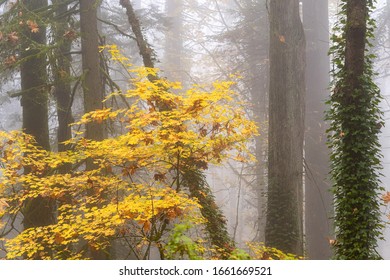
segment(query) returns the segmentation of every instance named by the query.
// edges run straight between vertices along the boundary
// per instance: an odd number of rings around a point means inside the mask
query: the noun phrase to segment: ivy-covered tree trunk
[[[230,253],[234,250],[235,245],[227,230],[227,222],[225,216],[216,203],[214,194],[212,192],[206,181],[206,177],[202,172],[197,169],[185,170],[182,176],[182,184],[189,189],[191,197],[196,199],[202,207],[200,210],[202,215],[206,220],[205,226],[212,245],[217,247],[220,251],[222,259],[228,258]]]
[[[226,220],[222,212],[218,207],[215,201],[215,198],[205,180],[206,180],[201,170],[196,166],[197,162],[189,162],[188,164],[191,168],[186,167],[185,170],[178,171],[176,175],[176,181],[182,183],[189,191],[191,197],[198,199],[200,204],[202,207],[201,212],[207,221],[206,224],[206,229],[210,237],[212,244],[220,249],[223,258],[227,257],[233,250],[235,245],[228,233],[226,225]],[[120,0],[120,5],[126,9],[126,13],[133,32],[136,38],[137,44],[145,67],[154,68],[154,63],[153,50],[144,37],[139,20],[134,11],[133,6],[129,0]],[[169,105],[168,105],[163,102],[157,101],[157,108],[162,111],[171,109]],[[158,76],[149,75],[148,78],[151,82],[158,80]],[[186,166],[187,162],[183,164],[183,167]],[[202,197],[204,193],[206,196]]]
[[[303,29],[299,13],[299,0],[271,0],[269,4],[270,12],[270,69],[269,118],[268,197],[265,241],[267,246],[275,247],[286,252],[303,255],[303,201],[302,197],[303,189],[303,147],[304,125],[304,104],[305,84],[304,80],[305,70],[305,42]]]
[[[331,107],[327,117],[332,121],[329,133],[332,152],[331,161],[334,196],[336,236],[334,249],[336,259],[376,259],[380,257],[376,250],[377,240],[381,235],[380,204],[378,194],[381,189],[378,178],[380,165],[378,134],[383,123],[379,107],[379,103],[381,99],[378,87],[373,83],[372,56],[369,51],[370,44],[368,42],[372,39],[374,23],[370,17],[370,12],[373,7],[372,1],[364,0],[343,0],[341,4],[340,19],[333,38],[334,45],[331,50],[333,54],[334,70],[334,83],[333,94],[329,103]]]
[[[329,259],[331,255],[329,240],[332,239],[332,229],[330,216],[332,216],[332,195],[330,191],[330,182],[328,177],[329,171],[329,151],[326,144],[326,124],[324,120],[324,113],[326,109],[325,101],[329,98],[329,58],[328,54],[329,48],[329,39],[328,0],[303,0],[303,24],[305,29],[306,41],[306,78],[305,119],[305,196],[305,240],[307,257],[310,259]]]
[[[39,32],[32,32],[28,29],[25,31],[21,57],[24,61],[21,65],[21,83],[22,95],[21,102],[23,113],[23,128],[25,132],[35,137],[37,144],[47,150],[50,150],[48,122],[48,94],[46,64],[46,55],[43,54],[46,41],[46,29],[42,22],[38,22]],[[26,201],[23,210],[23,225],[25,229],[33,227],[51,225],[55,220],[55,209],[53,200],[41,197],[37,197]],[[44,8],[48,5],[47,0],[37,0],[35,1],[22,1],[28,11],[34,11]],[[32,170],[25,169],[26,174]]]

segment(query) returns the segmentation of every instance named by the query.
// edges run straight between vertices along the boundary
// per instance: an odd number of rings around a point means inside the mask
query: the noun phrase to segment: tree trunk
[[[226,220],[221,211],[217,206],[215,202],[215,198],[205,180],[204,175],[201,171],[195,169],[184,172],[183,178],[185,186],[189,189],[190,196],[198,199],[200,204],[202,207],[201,211],[203,216],[207,219],[206,228],[210,237],[212,244],[221,249],[222,257],[226,257],[234,250],[234,243],[231,239],[226,228]],[[141,30],[141,26],[138,18],[135,13],[132,5],[129,0],[120,0],[121,6],[126,9],[126,13],[133,32],[136,38],[141,57],[143,58],[144,66],[147,67],[154,68],[154,59],[152,55],[153,51],[147,42]],[[157,102],[158,109],[162,111],[170,110],[169,106],[165,105],[164,103],[160,104]],[[151,82],[156,81],[158,77],[150,75],[148,77]],[[204,199],[199,196],[203,193],[210,193]]]
[[[154,68],[153,49],[149,45],[145,39],[141,29],[141,25],[138,18],[135,13],[133,6],[129,0],[120,0],[120,5],[125,8],[129,23],[135,36],[141,57],[142,57],[144,66],[150,68]],[[150,76],[149,75],[149,79],[157,79]]]
[[[368,14],[367,5],[367,0],[355,0],[347,2],[347,15],[346,36],[345,59],[345,68],[347,75],[347,85],[349,85],[350,91],[347,95],[352,95],[354,90],[361,90],[362,86],[360,79],[364,72],[366,37],[366,15]]]
[[[304,101],[305,85],[304,81],[305,69],[305,39],[299,12],[299,0],[270,0],[270,82],[269,105],[269,141],[268,194],[267,217],[265,239],[267,246],[275,247],[286,252],[303,255],[303,201],[302,197],[303,189],[302,181],[303,165],[304,110]]]
[[[97,19],[97,15],[98,1],[94,0],[80,0],[80,24],[81,36],[82,56],[83,78],[82,82],[84,97],[84,111],[86,113],[103,108],[104,91],[101,70],[99,50],[99,39]],[[102,141],[105,137],[103,124],[94,122],[86,124],[86,138],[96,141]],[[91,248],[91,255],[92,259],[108,259],[110,256],[108,250],[105,252]],[[87,171],[96,168],[92,160],[87,160],[86,167]]]
[[[373,25],[369,12],[372,8],[372,1],[362,0],[344,0],[341,9],[341,14],[343,21],[340,25],[341,36],[334,35],[336,46],[335,56],[334,60],[338,67],[338,72],[334,70],[335,80],[334,92],[331,98],[331,108],[329,112],[331,123],[332,134],[330,134],[332,153],[332,178],[334,182],[335,228],[336,233],[335,256],[339,259],[378,259],[377,242],[382,235],[382,223],[379,196],[382,191],[379,178],[380,160],[380,147],[378,136],[383,122],[379,105],[381,98],[379,90],[373,81],[372,58],[369,51],[367,42],[373,38]]]
[[[21,57],[26,60],[21,64],[21,88],[23,93],[21,102],[23,113],[23,131],[35,137],[38,145],[47,150],[50,150],[48,123],[48,93],[46,65],[46,56],[39,53],[42,51],[40,47],[46,44],[46,29],[43,25],[39,25],[39,32],[35,33],[28,30],[25,33],[26,38],[23,43]],[[33,199],[26,201],[23,211],[23,224],[25,229],[33,227],[50,225],[54,223],[55,219],[54,201],[46,198],[38,197]],[[47,6],[47,0],[38,0],[34,1],[22,1],[27,9],[32,11],[41,9]],[[27,173],[31,171],[25,169],[24,172]]]
[[[328,0],[303,0],[303,21],[306,37],[306,85],[305,140],[305,222],[306,251],[308,259],[329,259],[331,255],[329,240],[331,239],[332,226],[330,218],[332,211],[332,196],[330,190],[330,183],[328,178],[329,170],[329,151],[326,144],[326,131],[327,127],[324,121],[324,113],[326,109],[325,101],[329,98],[329,75],[330,67],[328,54],[329,46],[329,39]]]
[[[101,76],[99,49],[99,38],[97,26],[97,0],[80,0],[80,21],[81,37],[82,55],[83,79],[82,83],[84,95],[84,109],[86,113],[103,108],[104,91]],[[104,128],[102,124],[94,123],[88,123],[86,126],[86,138],[94,140],[104,140]]]
[[[34,136],[38,144],[45,149],[49,150],[50,148],[48,129],[48,90],[47,83],[46,60],[46,56],[39,54],[41,50],[37,47],[32,46],[35,43],[45,45],[46,43],[46,28],[43,26],[39,26],[39,32],[35,33],[28,30],[24,35],[28,38],[24,41],[22,51],[23,49],[22,57],[27,60],[21,64],[21,85],[23,94],[21,102],[23,107],[23,128],[25,132]],[[35,1],[23,1],[26,8],[32,11],[47,6],[47,0],[39,0]]]
[[[73,122],[71,108],[71,74],[70,70],[71,62],[71,56],[69,53],[71,49],[71,40],[64,37],[68,27],[67,18],[64,16],[68,10],[67,4],[63,4],[61,0],[56,0],[52,2],[56,7],[56,15],[57,19],[56,30],[55,29],[57,43],[60,45],[56,62],[54,69],[54,80],[55,88],[54,92],[57,102],[58,132],[57,131],[58,145],[58,151],[64,151],[68,148],[62,143],[67,140],[68,140],[72,137],[70,125]]]
[[[258,211],[256,240],[260,242],[265,242],[265,236],[267,195],[267,152],[268,148],[266,143],[268,131],[264,127],[268,119],[268,104],[269,82],[269,62],[267,64],[269,52],[269,29],[268,16],[264,10],[265,0],[257,0],[252,5],[254,11],[262,11],[261,15],[255,14],[261,19],[254,22],[259,22],[263,28],[259,30],[254,29],[250,23],[255,20],[248,17],[248,26],[254,33],[253,38],[249,40],[247,49],[249,70],[250,79],[249,82],[251,97],[251,101],[254,107],[254,119],[260,128],[261,135],[255,137],[255,153],[257,161],[255,169],[256,177],[257,211]],[[260,42],[260,46],[256,46]]]

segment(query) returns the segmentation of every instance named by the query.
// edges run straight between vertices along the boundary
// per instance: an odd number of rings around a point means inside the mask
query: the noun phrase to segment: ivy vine
[[[345,61],[346,55],[347,5],[349,1],[342,0],[337,22],[331,37],[332,45],[330,52],[333,64],[331,88],[333,92],[328,102],[327,120],[331,123],[328,132],[328,144],[331,150],[331,175],[333,186],[335,216],[334,217],[335,227],[334,258],[339,259],[381,259],[376,249],[378,240],[382,238],[383,225],[381,221],[380,203],[379,194],[383,189],[379,180],[381,165],[380,145],[378,135],[383,124],[383,115],[379,106],[382,99],[378,86],[374,82],[373,60],[375,56],[370,51],[374,37],[375,22],[370,16],[374,8],[373,1],[367,1],[365,58],[363,75],[359,77],[360,87],[352,91],[348,82]]]

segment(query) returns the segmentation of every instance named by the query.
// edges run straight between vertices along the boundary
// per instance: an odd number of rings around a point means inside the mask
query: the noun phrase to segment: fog
[[[260,134],[249,141],[248,147],[256,158],[257,162],[240,162],[229,160],[220,165],[210,165],[205,172],[207,182],[216,198],[217,205],[223,212],[227,221],[227,229],[232,239],[239,247],[246,248],[248,242],[264,242],[267,204],[267,172],[269,64],[268,49],[269,42],[267,9],[265,0],[229,0],[223,1],[161,0],[155,1],[139,0],[132,2],[140,21],[146,39],[154,56],[156,67],[160,69],[163,77],[179,81],[188,89],[193,83],[202,85],[239,76],[234,89],[237,93],[235,103],[245,102],[245,113],[248,118],[257,122]],[[390,1],[383,0],[378,2],[374,16],[377,20],[377,36],[373,50],[377,55],[375,62],[375,68],[378,73],[376,81],[380,87],[384,99],[381,105],[386,123],[380,135],[383,168],[381,180],[386,191],[390,191],[390,9]],[[143,61],[124,9],[118,5],[119,1],[103,0],[98,13],[101,20],[98,25],[102,40],[106,45],[116,44],[133,65],[142,65]],[[329,194],[328,188],[329,184],[328,175],[314,172],[310,174],[308,170],[318,171],[315,166],[317,162],[308,162],[304,174],[304,187],[308,185],[313,178],[319,188],[314,190],[318,211],[320,235],[316,240],[322,244],[317,247],[326,249],[312,258],[330,258],[330,243],[333,238]],[[21,77],[18,71],[11,72],[2,68],[0,90],[0,129],[6,131],[21,129],[23,124],[20,93],[21,89]],[[54,90],[50,88],[49,101],[49,125],[50,143],[53,151],[57,150],[58,118]],[[72,76],[82,76],[81,40],[77,37],[71,46]],[[111,65],[107,68],[113,85],[125,90],[128,86],[128,76],[120,66]],[[72,82],[73,95],[72,114],[75,120],[79,120],[83,113],[82,87],[74,86],[78,82],[75,78]],[[387,224],[384,229],[384,241],[379,241],[379,252],[384,259],[390,259],[390,229]],[[322,26],[323,32],[331,34],[331,29],[337,18],[337,1],[329,0],[329,28]],[[313,42],[322,46],[322,50],[329,46],[329,38],[325,38],[317,36]],[[322,153],[328,153],[324,140],[326,136],[323,132],[321,145],[318,146]],[[304,244],[306,253],[317,249],[308,241]],[[389,209],[383,207],[383,222],[388,223]],[[316,77],[314,82],[322,80],[331,80],[330,76]],[[1,6],[0,13],[5,14],[9,3]],[[305,197],[304,212],[310,205],[309,198]],[[322,64],[317,61],[306,61],[307,65]],[[325,95],[330,93],[326,86],[320,89]],[[314,105],[317,113],[325,104]],[[307,56],[312,59],[330,59],[326,57]],[[304,237],[311,230],[304,225]],[[305,22],[304,9],[301,5],[301,17]],[[312,36],[311,30],[305,28],[306,36]],[[154,248],[153,258],[158,258],[158,250]],[[50,37],[47,42],[54,45],[54,39]],[[313,131],[313,127],[306,126],[305,131]],[[0,257],[5,257],[4,251],[0,249]],[[320,122],[322,132],[326,122]],[[75,22],[79,20],[77,13],[73,18]],[[110,87],[106,86],[106,96],[110,91]],[[310,108],[306,108],[308,115],[312,114]],[[116,252],[121,258],[121,252],[118,248]],[[78,28],[78,22],[71,27]],[[49,76],[51,84],[54,78]],[[308,51],[313,46],[307,45]],[[17,229],[23,228],[20,223]]]

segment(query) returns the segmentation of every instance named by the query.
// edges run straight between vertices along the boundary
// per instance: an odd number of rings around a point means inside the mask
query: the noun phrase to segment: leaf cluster
[[[257,126],[245,117],[241,104],[236,104],[233,99],[232,82],[216,82],[207,90],[200,86],[196,86],[182,93],[180,83],[159,79],[150,80],[147,76],[156,75],[157,70],[142,68],[127,68],[132,76],[131,87],[125,93],[119,92],[112,93],[105,102],[119,97],[131,104],[126,109],[109,107],[85,114],[79,121],[73,124],[75,136],[65,143],[72,149],[62,152],[50,152],[38,147],[32,137],[21,132],[0,132],[1,173],[0,192],[2,220],[7,221],[3,226],[1,236],[6,245],[7,258],[48,259],[88,259],[92,250],[109,251],[111,241],[118,240],[125,243],[128,253],[140,259],[148,259],[152,245],[157,247],[164,258],[163,248],[172,224],[180,223],[184,218],[197,225],[205,223],[205,219],[197,198],[189,197],[190,187],[186,179],[189,171],[208,168],[209,164],[218,164],[229,158],[241,160],[254,160],[247,148],[248,139],[257,134]],[[14,217],[23,213],[26,203],[37,197],[51,198],[56,201],[56,224],[24,230],[11,239],[7,234],[13,229]],[[87,140],[78,129],[91,122],[101,123],[108,121],[123,128],[122,134],[99,141]],[[87,160],[93,162],[94,169],[85,169]],[[66,173],[60,172],[65,165],[73,167]],[[126,60],[118,58],[117,62],[122,63]],[[161,110],[162,106],[171,110]]]

